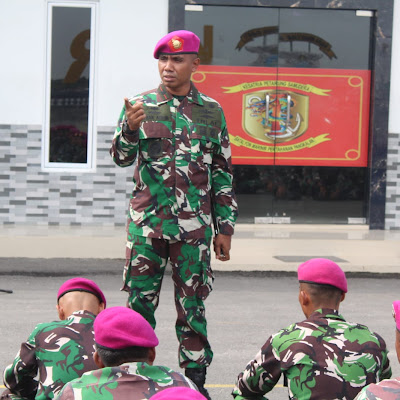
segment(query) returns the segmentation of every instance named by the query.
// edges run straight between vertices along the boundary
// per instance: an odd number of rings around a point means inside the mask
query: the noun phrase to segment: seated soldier
[[[197,389],[194,383],[188,378],[179,372],[175,372],[166,367],[153,365],[156,353],[155,348],[159,342],[151,325],[138,313],[126,307],[112,307],[101,312],[95,320],[94,327],[96,348],[94,359],[99,369],[85,373],[81,377],[66,384],[56,400],[89,400],[102,397],[102,393],[107,392],[107,398],[114,399],[121,399],[140,400],[149,398],[160,391],[171,387],[182,386]]]
[[[208,400],[201,393],[193,389],[186,387],[173,387],[175,388],[170,388],[160,391],[155,395],[151,397],[151,400]]]
[[[93,323],[97,314],[105,308],[106,302],[104,295],[96,283],[88,279],[79,277],[68,280],[61,285],[57,295],[57,308],[60,321],[38,324],[30,335],[27,341],[23,343],[13,363],[4,369],[4,384],[8,389],[3,392],[1,399],[52,399],[67,382],[80,376],[85,372],[97,368],[93,360],[94,349],[94,340]]]
[[[400,377],[395,378],[382,380],[381,382],[375,384],[373,383],[367,386],[360,392],[356,398],[356,400],[375,399],[389,400],[393,400],[400,399]],[[393,315],[396,323],[395,342],[395,347],[397,355],[398,360],[400,363],[400,301],[394,301],[393,304]]]
[[[344,300],[347,287],[346,275],[337,264],[327,259],[317,258],[301,264],[298,269],[298,279],[300,283],[299,302],[306,319],[301,322],[293,324],[270,337],[256,356],[239,376],[232,394],[235,399],[263,399],[263,395],[272,390],[277,383],[282,373],[287,380],[290,399],[354,399],[362,387],[392,376],[385,342],[379,335],[370,331],[366,326],[348,322],[339,314],[339,304]]]

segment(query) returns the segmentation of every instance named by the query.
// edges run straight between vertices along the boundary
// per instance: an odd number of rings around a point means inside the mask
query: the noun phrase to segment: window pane
[[[200,37],[202,45],[199,53],[202,64],[211,65],[254,66],[259,66],[259,51],[262,46],[267,46],[271,51],[267,66],[277,66],[277,60],[279,9],[250,7],[203,6],[203,12],[191,11],[185,11],[185,28],[194,32]],[[261,37],[259,33],[265,31],[265,35]]]
[[[346,69],[370,69],[370,50],[371,26],[373,17],[358,16],[355,10],[335,10],[281,9],[280,18],[279,67],[298,67]]]
[[[52,7],[52,14],[51,78],[50,132],[50,140],[49,161],[59,163],[86,163],[88,150],[88,119],[90,64],[90,45],[91,9],[79,7]]]

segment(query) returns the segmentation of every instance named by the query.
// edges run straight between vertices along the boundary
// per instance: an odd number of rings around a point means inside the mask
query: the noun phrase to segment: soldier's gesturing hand
[[[146,116],[144,112],[143,104],[142,100],[137,100],[133,105],[129,102],[128,98],[124,98],[125,106],[125,114],[129,128],[129,129],[133,131],[138,129],[141,123],[145,118]]]

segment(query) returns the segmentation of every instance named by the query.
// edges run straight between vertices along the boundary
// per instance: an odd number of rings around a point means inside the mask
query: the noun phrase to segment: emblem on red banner
[[[248,93],[243,96],[243,123],[244,131],[249,135],[261,141],[272,143],[278,143],[287,142],[297,138],[307,131],[308,126],[309,104],[309,96],[290,91],[274,90],[264,90],[255,92]]]

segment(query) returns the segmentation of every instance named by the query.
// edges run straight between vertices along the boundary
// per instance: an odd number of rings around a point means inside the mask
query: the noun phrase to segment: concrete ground
[[[231,273],[217,271],[213,291],[206,303],[206,311],[209,337],[214,353],[214,359],[208,371],[206,384],[213,400],[229,400],[236,377],[245,367],[247,363],[258,351],[270,335],[293,322],[304,319],[297,299],[298,291],[298,282],[295,276],[272,276],[261,272]],[[55,306],[57,291],[62,282],[75,274],[61,276],[24,276],[9,274],[0,276],[0,288],[12,289],[12,293],[0,293],[1,314],[0,327],[2,342],[0,349],[0,370],[11,363],[22,341],[26,340],[35,325],[39,322],[50,321],[57,318]],[[396,356],[394,345],[395,324],[391,315],[391,305],[393,300],[400,299],[400,278],[369,278],[349,277],[349,292],[341,306],[340,311],[347,320],[366,324],[373,330],[381,334],[387,343],[394,376],[400,376],[400,369]],[[173,286],[171,277],[168,273],[164,278],[159,307],[156,313],[157,322],[156,333],[161,343],[157,348],[156,363],[180,371],[177,359],[177,341],[175,336],[174,323],[176,316],[173,299]],[[127,297],[125,292],[118,291],[121,285],[121,275],[119,270],[106,274],[93,270],[86,276],[96,281],[104,292],[109,306],[124,305]],[[281,380],[278,385],[267,397],[273,400],[287,400],[287,389],[283,387]],[[66,271],[68,267],[61,260],[56,262],[61,270]]]
[[[292,322],[303,318],[297,302],[298,283],[295,277],[298,264],[312,257],[324,257],[337,261],[346,272],[349,280],[349,292],[341,310],[348,320],[364,323],[384,337],[388,345],[394,376],[400,376],[400,371],[394,348],[394,324],[391,315],[391,302],[400,299],[400,231],[369,231],[367,227],[354,225],[238,225],[232,243],[231,260],[225,263],[211,259],[216,278],[214,290],[206,304],[210,339],[216,356],[208,372],[207,384],[213,400],[229,399],[235,378],[259,349],[269,335]],[[55,293],[61,283],[72,276],[83,275],[98,282],[108,297],[110,305],[125,305],[126,294],[120,291],[125,242],[124,228],[42,227],[0,227],[0,289],[13,291],[9,293],[0,291],[0,303],[2,307],[0,363],[1,370],[11,362],[21,342],[25,340],[36,323],[56,318],[55,307]],[[175,313],[171,278],[166,274],[157,315],[158,325],[156,331],[161,343],[158,349],[157,363],[177,369],[177,344],[174,331]],[[272,399],[287,399],[287,390],[280,384],[268,397]]]
[[[346,272],[389,274],[400,274],[399,262],[400,258],[400,231],[372,231],[362,225],[286,225],[238,224],[232,241],[231,260],[224,263],[213,258],[212,265],[214,270],[225,271],[282,271],[294,273],[299,263],[311,257],[326,257],[338,262]],[[124,227],[101,228],[87,227],[54,227],[0,227],[0,234],[0,268],[0,274],[9,270],[9,263],[5,259],[68,259],[75,260],[79,259],[96,260],[123,260],[125,252],[125,236]],[[25,269],[23,264],[19,267],[12,263],[13,268]]]

